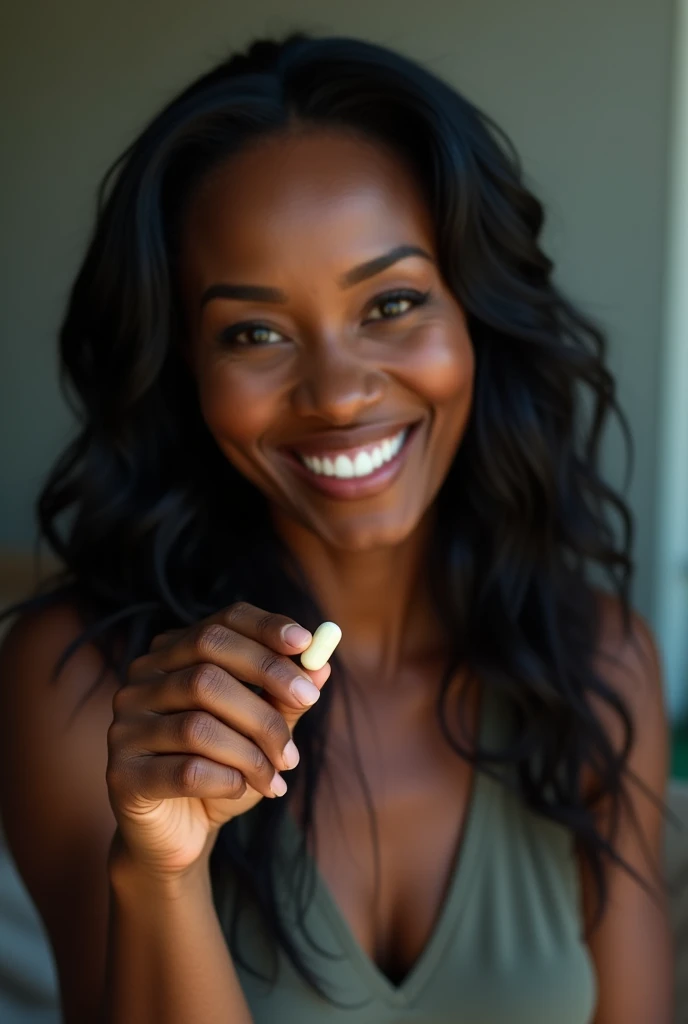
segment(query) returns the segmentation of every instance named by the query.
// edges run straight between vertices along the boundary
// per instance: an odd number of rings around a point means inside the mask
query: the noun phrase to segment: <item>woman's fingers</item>
[[[279,696],[275,696],[266,688],[261,695],[261,699],[274,707],[283,717],[291,732],[298,721],[307,710],[310,705],[305,706],[296,711],[291,706],[287,705],[281,700]],[[307,674],[319,691],[330,676],[331,672],[331,665],[327,662],[320,670],[311,670]]]
[[[175,639],[183,634],[186,630],[186,628],[178,628],[169,630],[154,636],[149,646],[149,651],[155,651],[170,645]]]
[[[237,770],[251,787],[266,797],[273,797],[286,791],[286,784],[281,779],[274,765],[261,747],[245,736],[224,724],[208,712],[194,709],[172,714],[149,716],[139,721],[130,738],[130,744],[136,751],[133,756],[163,755],[179,753],[195,759],[199,758]]]
[[[245,778],[238,769],[198,756],[183,754],[169,754],[153,756],[141,754],[130,758],[120,767],[115,759],[108,767],[108,785],[115,798],[121,789],[129,801],[132,792],[143,802],[182,797],[205,799],[238,799],[245,793],[247,786]]]
[[[245,602],[237,602],[212,617],[210,621],[218,623],[279,653],[289,656],[302,652],[311,642],[312,634],[293,620],[285,616],[269,612]]]
[[[155,635],[146,654],[129,663],[126,684],[113,695],[113,717],[108,733],[107,787],[120,827],[130,833],[145,857],[162,852],[175,864],[190,862],[200,854],[205,820],[212,826],[251,809],[262,798],[284,795],[288,787],[279,772],[297,766],[300,757],[290,735],[299,717],[319,698],[319,689],[330,675],[330,664],[308,673],[294,660],[311,645],[312,634],[287,617],[266,612],[246,603],[238,603],[201,622]],[[187,797],[188,803],[173,800]]]
[[[290,734],[302,714],[316,702],[331,671],[329,663],[316,670],[307,671],[293,659],[311,645],[312,634],[287,617],[271,613],[244,602],[237,602],[205,620],[188,627],[168,631],[153,637],[148,653],[134,660],[129,667],[129,680],[135,692],[145,688],[145,693],[134,694],[135,705],[144,696],[149,710],[170,713],[196,708],[208,711],[230,727],[252,739],[276,768],[293,767],[294,746],[289,744]],[[250,691],[249,686],[258,687],[260,695]],[[124,693],[120,702],[125,706],[128,698]]]
[[[301,652],[311,643],[312,635],[309,631],[288,617],[266,611],[246,602],[240,601],[220,610],[212,616],[190,627],[166,631],[153,639],[151,649],[167,646],[171,640],[185,632],[192,632],[201,627],[215,625],[224,626],[277,652],[288,656],[292,656]]]
[[[194,709],[210,713],[227,726],[246,736],[257,744],[278,770],[295,767],[295,747],[290,743],[291,729],[283,714],[262,696],[256,694],[237,679],[214,664],[196,665],[169,675],[157,675],[135,686],[124,687],[115,697],[117,714],[125,720],[133,721],[143,712],[146,716],[159,717]],[[329,674],[329,665],[323,675]]]
[[[322,669],[310,673],[296,664],[287,656],[219,622],[205,622],[180,633],[177,638],[168,643],[156,639],[158,647],[131,663],[130,678],[135,681],[157,673],[171,673],[197,664],[215,664],[237,678],[266,690],[279,708],[289,715],[292,727],[306,708],[311,706],[319,697],[319,689],[329,674]],[[261,625],[258,615],[254,615],[253,626],[254,631],[270,637],[273,643],[283,627],[295,624],[284,617],[263,613],[264,620]],[[286,642],[279,640],[282,650],[286,649]],[[242,622],[245,629],[249,624]]]

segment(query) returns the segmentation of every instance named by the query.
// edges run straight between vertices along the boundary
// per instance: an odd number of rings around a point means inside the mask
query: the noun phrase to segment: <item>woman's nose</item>
[[[362,413],[380,401],[384,392],[384,373],[352,352],[347,351],[339,344],[330,342],[313,348],[304,354],[300,370],[300,377],[293,393],[294,410],[304,416],[317,416],[333,424],[342,425],[356,421]]]

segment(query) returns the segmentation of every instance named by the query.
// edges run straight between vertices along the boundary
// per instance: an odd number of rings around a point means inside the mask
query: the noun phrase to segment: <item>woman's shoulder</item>
[[[16,615],[0,643],[0,700],[18,704],[42,698],[54,709],[56,705],[72,708],[81,701],[104,666],[102,655],[93,643],[87,642],[80,644],[56,675],[55,670],[60,658],[70,645],[82,635],[86,627],[75,602],[66,597],[39,608],[31,608]],[[111,693],[117,684],[114,672],[107,668],[103,675],[103,690]]]
[[[32,874],[32,865],[41,861],[41,850],[57,853],[56,847],[69,843],[84,824],[83,816],[93,815],[93,828],[98,820],[110,835],[113,827],[105,783],[107,756],[107,733],[112,717],[112,699],[117,683],[113,672],[103,671],[103,658],[91,642],[81,645],[56,676],[54,669],[62,653],[83,631],[84,625],[73,603],[63,602],[18,614],[0,644],[0,808],[8,836],[21,868]],[[36,843],[39,831],[45,842]]]
[[[629,716],[634,735],[631,751],[631,763],[641,761],[647,766],[658,766],[666,758],[667,726],[663,687],[661,659],[652,627],[638,611],[631,608],[626,622],[620,600],[607,592],[598,589],[594,592],[598,607],[598,636],[592,669],[609,691],[618,696]],[[627,734],[624,721],[614,706],[602,694],[590,693],[589,698],[594,713],[605,730],[614,750],[621,753]]]
[[[75,605],[64,601],[18,614],[0,646],[0,807],[6,839],[20,874],[49,936],[63,991],[76,1006],[88,1001],[103,969],[108,897],[106,863],[116,825],[107,790],[108,729],[112,720],[112,697],[118,685],[113,672],[102,673],[103,659],[90,640],[80,645],[56,675],[54,670],[62,654],[84,631],[85,625]]]
[[[652,628],[644,617],[636,610],[630,608],[627,624],[624,619],[623,608],[619,598],[598,589],[595,593],[599,611],[599,623],[598,638],[594,661],[595,672],[628,704],[628,710],[637,716],[662,699],[662,671],[660,654]]]

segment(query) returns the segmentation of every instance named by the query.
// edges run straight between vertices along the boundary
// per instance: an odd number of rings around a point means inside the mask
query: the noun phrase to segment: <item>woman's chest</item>
[[[256,1024],[266,1024],[279,1016],[306,1024],[355,1020],[357,1024],[395,1024],[409,1011],[431,1024],[474,1024],[485,1020],[515,1024],[590,1024],[597,990],[592,962],[582,941],[577,874],[570,838],[562,829],[527,812],[521,800],[456,756],[439,729],[421,725],[417,718],[373,708],[358,735],[358,755],[335,733],[314,807],[317,845],[310,848],[317,874],[305,908],[298,859],[292,859],[302,804],[292,783],[281,860],[286,872],[277,879],[290,934],[304,959],[324,983],[326,991],[345,1005],[340,1011],[316,996],[285,954],[279,953],[279,984],[267,986],[242,969],[241,978]],[[263,918],[248,916],[241,925],[241,938],[257,971],[272,959]],[[497,710],[488,703],[479,709],[481,741],[491,747],[500,740],[493,732]],[[458,737],[469,749],[477,721],[476,706],[466,706],[469,734]],[[367,801],[373,805],[378,827],[378,874]],[[222,924],[230,935],[234,895],[222,903]],[[363,794],[361,775],[366,779],[368,801]]]
[[[331,731],[327,747],[327,765],[314,804],[316,846],[311,848],[321,884],[361,950],[393,984],[398,985],[424,954],[441,917],[453,882],[462,865],[462,848],[472,812],[473,768],[454,751],[443,734],[435,714],[421,714],[418,708],[375,704],[353,722],[356,741],[353,745],[343,720],[345,709],[333,705]],[[467,723],[471,729],[476,725],[476,701],[467,710]],[[291,812],[299,820],[301,807],[298,795],[293,793]]]

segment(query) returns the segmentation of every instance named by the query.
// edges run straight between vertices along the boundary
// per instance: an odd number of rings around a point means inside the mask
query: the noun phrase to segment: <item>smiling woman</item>
[[[219,165],[188,202],[179,241],[185,329],[182,347],[197,380],[202,414],[226,457],[274,501],[276,512],[334,546],[364,550],[398,543],[409,535],[445,479],[469,414],[475,361],[463,309],[443,278],[433,224],[417,178],[390,147],[350,131],[299,121],[257,140]],[[335,499],[368,500],[365,505],[333,504]]]
[[[396,53],[361,41],[295,36],[279,42],[260,41],[193,83],[158,114],[112,167],[100,189],[97,228],[72,291],[60,338],[62,366],[78,397],[81,431],[57,464],[39,499],[41,530],[67,568],[47,591],[5,612],[23,611],[0,650],[2,812],[17,863],[47,927],[57,960],[66,1023],[186,1024],[190,1021],[395,1024],[412,1016],[429,1024],[669,1024],[672,958],[659,859],[667,749],[658,657],[649,630],[629,606],[631,521],[625,504],[596,470],[602,426],[617,408],[600,331],[559,293],[538,240],[545,212],[523,183],[516,153],[489,118],[427,71]],[[341,642],[328,663],[309,669],[307,651],[322,620],[341,626]],[[589,569],[607,571],[610,593],[591,587]]]

